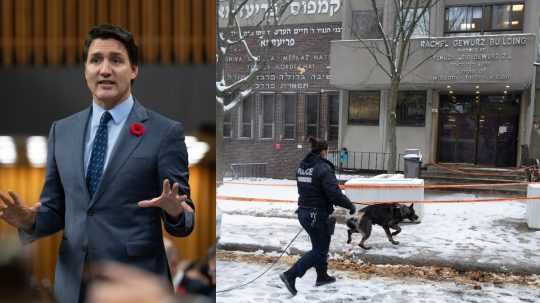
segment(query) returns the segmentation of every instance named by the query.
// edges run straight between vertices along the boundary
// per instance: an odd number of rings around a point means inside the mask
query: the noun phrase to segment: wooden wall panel
[[[80,63],[84,40],[91,26],[104,23],[110,23],[124,27],[134,34],[135,39],[140,48],[141,63],[160,64],[202,64],[215,62],[215,27],[216,5],[215,0],[47,0],[0,0],[0,52],[3,66],[18,65],[71,65]]]
[[[159,14],[158,16],[159,8],[155,5],[160,1],[142,1],[142,9],[144,17],[142,19],[142,35],[141,39],[143,62],[155,62],[157,58],[158,52],[158,29],[159,27],[158,22]]]
[[[109,4],[109,0],[97,0],[96,3],[96,24],[101,24],[110,23],[109,15],[110,9]]]
[[[56,65],[60,65],[62,57],[63,51],[63,28],[62,24],[63,20],[63,8],[61,0],[48,0],[46,8],[47,15],[46,16],[46,56],[48,64]]]
[[[216,58],[215,53],[216,55],[216,28],[217,24],[216,13],[216,0],[206,0],[205,5],[205,22],[206,20],[205,29],[205,37],[206,41],[205,42],[206,62],[215,63]]]
[[[133,34],[135,41],[137,41],[139,48],[139,53],[141,50],[141,20],[142,16],[141,9],[141,0],[129,0],[128,3],[128,30]]]
[[[32,11],[33,18],[33,34],[32,41],[33,59],[33,63],[38,66],[44,64],[45,60],[45,5],[44,0],[33,0],[33,13]]]
[[[72,65],[80,61],[79,54],[77,50],[77,38],[78,40],[77,31],[77,12],[76,1],[65,1],[65,17],[64,21],[65,35],[65,64]]]
[[[126,0],[113,0],[111,3],[111,23],[125,28],[127,25],[126,21],[127,19],[128,12],[128,8]]]
[[[204,1],[194,1],[192,4],[191,24],[192,23],[191,29],[192,29],[191,35],[192,39],[191,40],[192,44],[191,47],[193,50],[193,55],[192,59],[195,64],[199,64],[203,63],[204,57],[204,52],[203,45],[205,38],[205,34],[204,30],[205,26],[204,17]]]
[[[213,244],[215,237],[215,170],[211,167],[203,167],[195,166],[190,168],[190,183],[192,191],[192,197],[196,204],[196,227],[191,236],[184,238],[172,238],[173,242],[178,249],[182,258],[192,260],[204,256],[208,248]],[[27,205],[33,205],[38,201],[43,185],[45,170],[41,168],[34,168],[25,166],[11,167],[0,166],[0,191],[5,192],[12,190],[16,192]],[[61,232],[52,236],[36,241],[30,245],[32,252],[32,269],[35,276],[40,280],[47,279],[52,281],[61,237]],[[0,220],[0,236],[15,235],[16,230]],[[166,236],[170,238],[165,232]]]
[[[30,63],[30,51],[31,27],[31,15],[30,0],[19,0],[15,2],[15,56],[16,64],[24,66]]]
[[[84,41],[86,38],[89,30],[95,23],[95,2],[92,0],[79,0],[78,14],[79,16],[78,21],[79,19],[78,26],[78,41],[77,48],[78,52],[82,57],[82,53],[84,46]]]
[[[179,251],[181,258],[192,260],[204,256],[209,248],[215,241],[215,206],[215,170],[208,167],[200,167],[196,166],[190,168],[190,178],[191,196],[196,206],[195,218],[196,226],[191,236],[184,238],[174,238],[167,234],[166,236],[171,239]]]
[[[14,39],[13,26],[13,0],[2,0],[0,10],[1,8],[1,26],[2,28],[1,32],[2,36],[0,40],[1,41],[2,55],[2,64],[6,67],[12,65],[13,53],[13,43]]]
[[[173,33],[175,58],[177,63],[184,64],[189,62],[190,53],[191,47],[191,25],[190,21],[191,15],[191,1],[175,1],[173,5],[174,14],[173,16],[174,24],[174,28]]]
[[[160,0],[160,6],[159,19],[160,23],[159,32],[159,49],[160,53],[159,55],[161,64],[171,64],[172,42],[172,5],[171,0]]]

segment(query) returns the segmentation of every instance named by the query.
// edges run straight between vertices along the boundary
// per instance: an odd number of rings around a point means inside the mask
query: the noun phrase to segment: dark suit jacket
[[[90,198],[85,180],[84,159],[85,136],[91,114],[90,108],[54,123],[51,128],[48,140],[47,172],[34,227],[32,234],[21,232],[22,241],[27,242],[64,230],[56,267],[55,282],[55,293],[59,303],[71,303],[79,301],[82,274],[85,263],[108,260],[130,264],[170,279],[170,275],[162,237],[162,219],[168,232],[175,236],[188,236],[193,228],[193,214],[183,214],[177,222],[173,222],[160,208],[139,208],[137,202],[159,196],[162,191],[162,183],[165,178],[180,183],[180,192],[189,196],[188,173],[188,158],[182,125],[147,109],[136,101],[118,138],[95,195]],[[144,133],[139,138],[129,131],[134,122],[144,124]]]

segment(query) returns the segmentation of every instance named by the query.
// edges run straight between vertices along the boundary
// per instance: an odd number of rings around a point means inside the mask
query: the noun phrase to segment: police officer
[[[350,210],[351,215],[355,213],[355,207],[351,202],[342,192],[338,185],[334,170],[334,165],[326,159],[328,145],[326,141],[309,138],[311,145],[311,151],[302,161],[296,173],[299,196],[298,220],[309,236],[312,244],[312,250],[303,255],[290,269],[279,275],[281,279],[292,294],[296,296],[295,280],[302,277],[309,268],[315,267],[317,273],[316,286],[319,286],[335,282],[336,278],[327,274],[327,260],[331,237],[336,220],[330,216],[334,209],[333,204]]]

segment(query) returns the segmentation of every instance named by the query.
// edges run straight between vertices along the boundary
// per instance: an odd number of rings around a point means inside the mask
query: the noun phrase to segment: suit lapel
[[[73,166],[77,171],[77,177],[79,181],[79,185],[83,188],[83,192],[88,201],[90,197],[86,183],[85,172],[84,157],[86,145],[86,140],[85,140],[91,114],[91,107],[90,107],[80,113],[80,117],[77,118],[75,123],[72,142],[76,144],[73,146],[78,146],[81,148],[74,154],[75,165]]]
[[[133,107],[121,131],[111,155],[109,161],[94,195],[90,203],[89,208],[98,200],[106,189],[107,186],[111,184],[112,181],[120,169],[130,157],[132,153],[142,140],[144,136],[137,137],[131,133],[130,128],[133,123],[142,123],[148,119],[148,115],[146,109],[135,100]]]

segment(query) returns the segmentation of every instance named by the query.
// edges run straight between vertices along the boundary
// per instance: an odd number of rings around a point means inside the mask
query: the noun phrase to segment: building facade
[[[539,32],[540,2],[536,0],[506,1],[489,1],[441,0],[429,9],[413,36],[408,67],[403,74],[397,106],[397,152],[410,148],[421,149],[424,163],[462,163],[491,167],[514,167],[525,163],[529,157],[540,158],[538,129],[540,90],[537,67],[533,64],[538,60],[537,36]],[[390,83],[360,39],[375,39],[375,43],[383,43],[371,28],[376,23],[367,16],[374,11],[368,1],[347,1],[343,3],[344,13],[342,39],[331,43],[331,84],[340,91],[340,120],[338,147],[360,152],[385,152],[385,123]],[[391,28],[396,16],[392,0],[376,1],[382,16],[383,28]]]
[[[540,60],[537,36],[540,28],[540,3],[536,0],[440,0],[430,8],[415,30],[411,44],[411,54],[401,82],[396,115],[397,152],[401,153],[409,148],[421,149],[424,163],[462,163],[491,167],[513,167],[521,165],[529,158],[540,158],[540,106],[535,105],[540,99],[540,80],[534,63]],[[332,149],[349,151],[342,168],[383,171],[386,165],[385,124],[390,82],[360,40],[382,43],[371,1],[342,0],[338,1],[294,1],[285,23],[275,28],[276,39],[268,69],[258,76],[254,93],[239,106],[224,116],[224,154],[227,167],[235,163],[266,163],[266,177],[293,178],[296,165],[306,153],[306,138],[311,135],[327,139]],[[377,0],[377,5],[384,31],[391,30],[396,17],[393,0]],[[239,56],[230,55],[227,75],[231,81],[246,75],[248,66]],[[264,42],[251,41],[255,52],[264,52]],[[244,19],[251,20],[250,10],[246,9]],[[398,157],[398,171],[403,167],[402,159]],[[219,17],[224,17],[226,12],[221,8]],[[339,166],[338,156],[331,159]],[[244,28],[256,31],[247,24]],[[328,7],[317,5],[326,2]]]
[[[264,57],[267,67],[257,76],[254,86],[254,92],[233,109],[225,113],[223,126],[224,140],[223,148],[225,167],[229,174],[233,174],[233,167],[244,166],[250,171],[249,166],[264,167],[264,172],[257,175],[275,178],[294,178],[295,169],[308,150],[306,141],[309,136],[327,139],[332,147],[337,149],[339,122],[339,91],[330,85],[329,72],[330,41],[342,38],[342,0],[293,1],[287,9],[279,25],[263,27],[255,25],[268,8],[265,0],[248,2],[238,14],[238,19],[251,51],[256,56]],[[249,65],[245,51],[241,45],[229,50],[225,60],[225,78],[228,84],[238,80],[248,75]],[[224,6],[218,9],[220,32],[234,30],[225,26],[229,12],[228,7]],[[263,35],[261,31],[271,31],[270,35]]]

